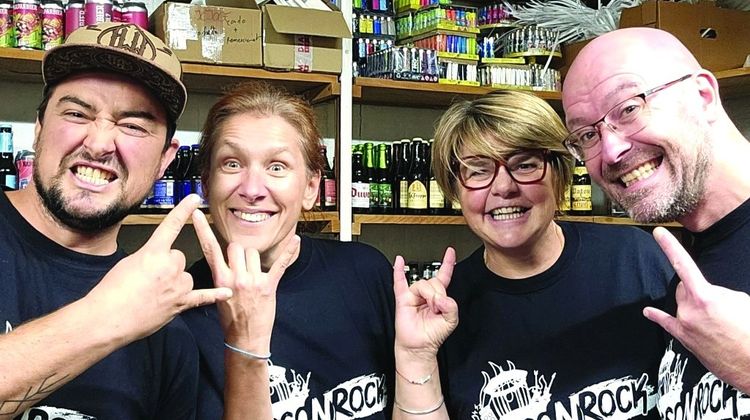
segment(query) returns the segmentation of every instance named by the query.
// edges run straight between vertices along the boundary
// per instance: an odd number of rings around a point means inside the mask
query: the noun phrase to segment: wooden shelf
[[[496,89],[485,87],[478,87],[454,85],[446,85],[434,83],[415,82],[373,78],[359,77],[354,80],[353,89],[354,101],[360,103],[431,108],[445,108],[457,100],[473,99],[491,92]],[[553,103],[561,102],[561,94],[556,92],[527,91]]]
[[[716,72],[715,75],[719,83],[721,96],[725,99],[750,96],[750,68],[746,67]]]
[[[337,75],[331,74],[288,72],[277,72],[256,68],[190,63],[183,63],[183,80],[189,92],[220,93],[232,85],[246,80],[265,80],[282,85],[290,91],[304,96],[315,103],[336,97],[340,94],[340,86]],[[0,76],[4,80],[41,83],[41,63],[44,52],[32,50],[24,50],[13,48],[0,48]]]
[[[315,231],[329,233],[336,233],[340,231],[340,224],[337,212],[306,212],[301,215],[300,220],[301,224],[324,224]],[[163,221],[165,214],[131,214],[125,218],[123,225],[157,225]],[[212,223],[211,215],[207,213],[206,216],[209,222]],[[193,221],[188,221],[189,225]]]
[[[397,225],[465,225],[466,223],[463,216],[448,215],[444,216],[436,215],[385,215],[363,214],[354,214],[353,221],[352,232],[355,236],[361,234],[361,229],[362,225],[392,224]],[[680,223],[639,223],[629,218],[623,217],[595,216],[557,216],[554,220],[572,222],[584,222],[602,224],[626,225],[633,226],[650,226],[681,227]]]

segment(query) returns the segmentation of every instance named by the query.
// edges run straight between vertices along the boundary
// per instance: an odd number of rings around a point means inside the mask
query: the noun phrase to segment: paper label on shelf
[[[302,72],[312,72],[313,56],[312,58],[313,51],[312,40],[310,36],[306,35],[295,35],[295,70]]]
[[[215,62],[221,62],[222,51],[225,41],[225,34],[222,27],[221,31],[220,29],[209,33],[204,33],[203,36],[201,46],[201,55],[205,58]]]
[[[169,41],[169,47],[176,50],[183,50],[187,49],[187,40],[197,40],[197,33],[191,22],[189,5],[175,3],[167,5],[169,8],[167,13],[169,17],[166,21],[166,31]]]

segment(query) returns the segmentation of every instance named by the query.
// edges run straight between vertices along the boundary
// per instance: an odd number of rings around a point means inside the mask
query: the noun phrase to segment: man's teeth
[[[238,211],[234,213],[243,220],[250,222],[261,222],[268,219],[270,215],[266,213],[247,213]]]
[[[518,218],[522,216],[524,212],[523,207],[502,207],[504,208],[499,208],[491,211],[491,214],[494,220],[508,220]]]
[[[113,177],[111,173],[95,168],[80,166],[78,166],[75,173],[76,177],[88,183],[96,185],[103,185],[109,183],[112,177]]]
[[[659,166],[652,162],[648,162],[621,177],[621,181],[624,183],[626,188],[635,182],[646,179],[651,176],[658,167]]]

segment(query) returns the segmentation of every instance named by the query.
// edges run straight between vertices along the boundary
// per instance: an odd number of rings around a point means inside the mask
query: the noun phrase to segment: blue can
[[[13,153],[14,149],[12,127],[10,124],[2,124],[0,127],[0,153]]]

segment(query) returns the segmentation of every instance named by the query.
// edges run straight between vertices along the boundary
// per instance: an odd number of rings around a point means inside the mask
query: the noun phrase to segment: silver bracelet
[[[225,347],[248,358],[256,360],[268,360],[272,357],[270,352],[266,355],[262,355],[250,352],[233,346],[225,342],[224,343]]]
[[[408,378],[401,373],[398,369],[395,369],[396,373],[405,380],[409,383],[415,385],[423,385],[430,381],[432,378],[432,374],[436,371],[437,367],[437,363],[436,362],[435,366],[431,372],[425,376],[417,379],[415,380]]]
[[[407,414],[416,415],[424,415],[432,413],[436,411],[441,408],[444,403],[444,398],[442,394],[438,404],[433,407],[423,410],[413,410],[407,409],[398,404],[398,402],[394,400],[394,405],[401,411]]]

